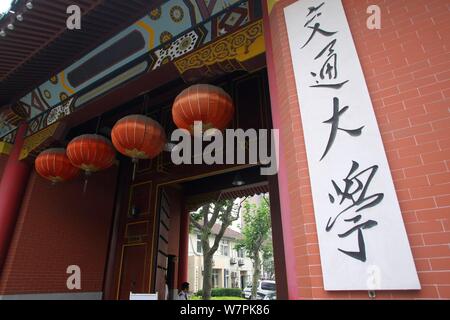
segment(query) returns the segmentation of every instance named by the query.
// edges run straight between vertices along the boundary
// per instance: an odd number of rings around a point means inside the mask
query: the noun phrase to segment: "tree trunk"
[[[254,300],[256,299],[257,292],[258,286],[258,282],[260,278],[261,272],[261,265],[259,253],[258,251],[255,255],[254,253],[254,269],[252,285],[252,290],[251,299]]]
[[[213,256],[208,254],[204,254],[203,259],[203,265],[204,269],[203,274],[203,286],[202,299],[205,300],[210,300],[211,298],[212,282],[212,262]]]

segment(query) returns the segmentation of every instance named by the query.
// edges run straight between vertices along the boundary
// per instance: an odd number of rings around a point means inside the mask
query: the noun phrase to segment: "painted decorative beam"
[[[43,96],[48,95],[42,86],[34,90],[35,105],[41,103],[43,110],[40,114],[29,120],[29,128],[27,133],[32,150],[38,150],[48,144],[50,128],[63,118],[75,116],[83,109],[83,113],[90,114],[95,110],[88,111],[94,104],[96,111],[101,109],[98,100],[116,90],[120,85],[121,89],[139,81],[144,81],[160,79],[160,72],[154,72],[160,69],[174,70],[170,76],[174,78],[180,77],[187,82],[202,78],[239,70],[253,71],[263,65],[260,61],[264,59],[264,44],[260,9],[258,0],[238,1],[233,5],[211,16],[205,21],[183,32],[146,53],[118,68],[98,81],[83,88],[70,96],[61,97],[61,101],[52,107],[42,104]],[[136,33],[134,29],[122,37],[116,37],[116,41],[95,55],[91,55],[92,60],[84,60],[88,66],[97,60],[100,54],[113,54],[108,49],[129,40],[128,36],[135,37]],[[71,84],[75,82],[82,83],[90,70],[88,67],[82,75],[64,75],[63,79]],[[1,138],[7,142],[14,142],[15,130]],[[59,77],[48,80],[58,86],[67,86],[66,82],[62,84]],[[209,58],[193,63],[200,56],[205,56],[211,49],[214,53]],[[149,13],[155,18],[159,16],[158,12]],[[155,89],[159,82],[153,80]],[[214,36],[210,33],[212,29],[216,30]],[[24,151],[24,157],[30,152]],[[84,65],[77,62],[78,67]]]
[[[36,157],[43,149],[50,144],[50,142],[54,141],[56,137],[56,130],[60,127],[61,123],[57,122],[38,132],[26,138],[22,147],[20,155],[19,160],[23,160],[30,156]]]
[[[236,32],[225,36],[220,39],[197,50],[175,61],[174,63],[183,79],[187,82],[192,82],[202,78],[214,77],[218,75],[240,70],[252,71],[251,60],[265,52],[263,29],[262,19],[257,21],[241,28]]]
[[[25,110],[30,124],[29,134],[34,133],[51,124],[55,119],[68,114],[96,96],[141,74],[153,71],[165,64],[193,51],[197,48],[229,33],[261,16],[260,1],[254,0],[230,0],[226,1],[214,0],[171,0],[156,8],[144,17],[86,55],[58,74],[54,76],[19,100],[20,108]],[[12,136],[7,134],[11,127],[5,126],[0,126],[0,136],[4,140],[10,140]],[[56,109],[51,114],[46,111]],[[50,117],[50,124],[46,116]]]

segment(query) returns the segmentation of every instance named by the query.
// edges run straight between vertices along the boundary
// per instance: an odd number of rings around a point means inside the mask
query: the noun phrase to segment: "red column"
[[[26,187],[31,166],[30,164],[24,161],[19,161],[20,154],[24,141],[27,128],[27,124],[24,123],[19,126],[14,145],[7,161],[0,183],[0,272],[6,259],[11,239],[14,232],[15,225],[22,201],[22,197]]]
[[[283,119],[281,111],[284,107],[280,100],[285,99],[286,95],[281,94],[280,85],[284,88],[286,83],[292,82],[292,78],[286,78],[284,74],[277,73],[277,68],[276,64],[285,64],[274,52],[273,34],[271,32],[272,24],[281,24],[285,22],[277,20],[278,16],[272,19],[269,12],[267,1],[263,0],[263,18],[266,49],[266,56],[271,104],[273,128],[280,130],[280,139],[278,147],[279,155],[279,166],[278,177],[279,195],[281,214],[281,225],[284,249],[284,270],[287,281],[287,299],[298,299],[296,268],[293,235],[291,228],[292,226],[292,209],[290,197],[289,182],[289,175],[293,176],[289,171],[289,166],[285,155],[290,153],[285,146],[286,140],[282,137],[287,135],[292,137],[290,133],[285,134],[286,128],[293,127],[289,117]],[[292,144],[292,138],[289,139],[289,144]]]
[[[184,211],[180,218],[180,237],[179,256],[178,279],[178,283],[180,287],[183,282],[188,282],[188,265],[189,231],[189,222],[190,216],[188,211]]]

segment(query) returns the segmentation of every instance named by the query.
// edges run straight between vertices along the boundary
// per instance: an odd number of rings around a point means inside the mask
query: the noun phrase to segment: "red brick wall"
[[[117,169],[113,168],[93,175],[89,179],[86,194],[83,195],[83,175],[73,181],[53,186],[33,172],[30,177],[29,183],[23,201],[15,232],[0,282],[0,295],[6,294],[84,292],[101,292],[103,287],[103,280],[115,194]],[[69,291],[66,286],[66,282],[69,275],[65,271],[69,265],[78,265],[81,269],[81,290]]]
[[[402,292],[377,292],[377,298],[450,298],[450,110],[450,8],[447,0],[343,0],[347,16],[369,89],[382,135],[413,254],[422,287],[422,291]],[[353,292],[333,293],[324,291],[304,140],[284,17],[283,8],[295,0],[279,0],[270,15],[270,22],[274,69],[269,71],[277,85],[274,93],[279,104],[273,107],[279,114],[280,139],[285,149],[281,156],[285,158],[289,193],[289,210],[294,247],[296,280],[298,291],[290,298],[367,298],[367,292]],[[382,12],[382,30],[370,30],[366,29],[367,7],[373,4],[380,5]]]

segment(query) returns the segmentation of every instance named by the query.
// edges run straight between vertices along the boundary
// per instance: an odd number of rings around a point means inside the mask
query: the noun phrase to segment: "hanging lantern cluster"
[[[153,159],[163,151],[166,144],[166,133],[159,123],[148,117],[141,115],[129,115],[119,120],[114,126],[111,133],[112,143],[102,136],[95,134],[86,134],[75,138],[68,144],[67,149],[50,149],[43,152],[38,156],[35,162],[36,171],[43,177],[55,183],[69,180],[75,177],[82,169],[87,177],[95,172],[107,169],[112,166],[115,160],[115,151],[113,146],[122,154],[131,158],[134,164],[133,181],[135,173],[136,163],[141,159]],[[203,123],[203,131],[213,128],[223,130],[228,126],[232,119],[235,111],[232,99],[224,90],[218,87],[206,84],[198,84],[183,90],[175,99],[172,110],[173,120],[177,127],[194,133],[194,124],[197,120]]]
[[[59,182],[67,181],[77,176],[80,170],[84,170],[86,178],[84,186],[84,192],[87,186],[87,177],[95,172],[109,168],[114,163],[115,153],[110,141],[100,135],[94,134],[87,134],[75,138],[68,144],[67,149],[48,149],[39,154],[35,161],[35,166],[36,170],[39,175],[55,184]]]
[[[109,168],[114,162],[115,156],[115,152],[109,140],[99,135],[82,135],[74,139],[68,144],[67,149],[59,148],[45,150],[39,154],[35,161],[35,169],[40,176],[50,181],[54,184],[70,180],[76,177],[79,173],[81,168],[85,173],[86,177],[95,172]],[[87,184],[87,177],[84,188],[85,191]]]
[[[184,90],[177,96],[173,105],[172,112],[173,120],[178,128],[185,129],[193,133],[194,125],[194,121],[201,121],[203,125],[203,131],[213,128],[220,130],[224,129],[228,126],[232,119],[234,114],[234,106],[232,98],[221,88],[207,84],[196,84]]]

